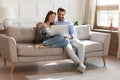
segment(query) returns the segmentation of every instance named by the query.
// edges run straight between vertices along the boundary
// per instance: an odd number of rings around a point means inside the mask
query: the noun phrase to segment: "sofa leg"
[[[13,74],[14,68],[14,63],[11,64],[10,74]]]
[[[85,63],[87,59],[85,56],[84,63]]]
[[[6,69],[6,62],[7,62],[5,58],[4,59],[4,66]]]
[[[106,61],[104,56],[102,56],[103,62],[103,67],[106,67]]]

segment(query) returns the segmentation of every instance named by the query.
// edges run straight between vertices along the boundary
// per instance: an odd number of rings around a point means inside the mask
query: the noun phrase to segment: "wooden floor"
[[[24,77],[27,75],[43,74],[59,73],[61,72],[76,71],[77,66],[70,60],[53,61],[45,62],[29,63],[20,63],[15,65],[15,69],[13,75],[10,75],[9,73],[10,67],[10,63],[7,63],[7,68],[4,68],[3,60],[4,59],[0,58],[0,80],[28,80]],[[106,56],[107,64],[107,68],[117,71],[120,71],[120,60],[115,57],[117,56],[108,56],[107,58]],[[87,68],[86,72],[89,69],[93,69],[102,67],[103,66],[102,61],[102,59],[100,58],[88,58],[86,62],[85,63],[87,67]]]

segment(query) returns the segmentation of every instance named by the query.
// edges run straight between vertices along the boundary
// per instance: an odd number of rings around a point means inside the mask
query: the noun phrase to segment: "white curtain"
[[[97,0],[86,0],[86,4],[85,15],[85,23],[90,24],[91,28],[92,29],[93,29],[95,17],[96,3]]]
[[[3,30],[2,19],[0,17],[0,30]],[[2,0],[0,0],[0,10],[2,6]]]
[[[117,58],[120,58],[120,0],[119,1],[119,17],[118,30],[118,45],[119,43],[118,47]]]

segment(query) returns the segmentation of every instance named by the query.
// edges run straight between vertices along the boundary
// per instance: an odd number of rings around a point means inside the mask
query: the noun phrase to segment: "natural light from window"
[[[99,5],[115,5],[119,3],[119,0],[98,0],[97,3]]]
[[[118,27],[118,16],[119,18],[118,8],[119,0],[97,0],[97,25],[100,26],[105,26],[109,27],[110,25],[110,18],[112,17],[113,18],[112,23],[114,27]]]
[[[44,79],[38,79],[41,80],[65,80],[62,78],[58,79],[50,78],[46,78]]]

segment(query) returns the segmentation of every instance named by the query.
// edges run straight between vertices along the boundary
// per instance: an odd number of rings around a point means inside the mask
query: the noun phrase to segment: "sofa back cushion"
[[[75,27],[77,34],[77,38],[82,40],[87,39],[89,39],[90,29],[90,25],[88,24],[84,25],[75,26]]]
[[[11,37],[16,38],[14,39],[18,42],[32,42],[35,38],[35,28],[31,27],[7,27],[6,31],[7,29],[7,35]],[[77,34],[78,39],[84,40],[85,39],[89,39],[90,26],[88,24],[86,25],[80,25],[75,27]]]
[[[7,29],[7,35],[11,37],[16,38],[14,39],[18,42],[32,42],[34,40],[35,36],[35,29],[30,27],[7,27],[6,31]]]

